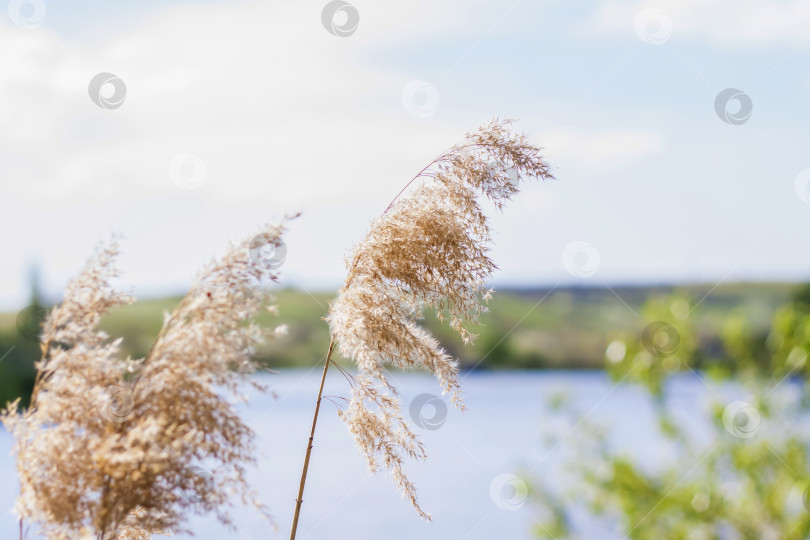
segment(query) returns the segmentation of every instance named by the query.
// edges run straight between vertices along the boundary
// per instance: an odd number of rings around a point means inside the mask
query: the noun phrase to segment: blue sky
[[[231,240],[249,235],[258,224],[299,209],[305,213],[290,230],[284,284],[319,289],[339,286],[345,252],[406,182],[437,153],[492,116],[510,116],[545,149],[558,180],[526,187],[512,206],[495,216],[497,286],[806,279],[810,273],[807,238],[810,222],[810,197],[799,175],[810,166],[808,154],[810,5],[800,0],[608,1],[593,2],[529,1],[351,2],[360,18],[356,31],[345,37],[333,36],[321,22],[325,2],[43,2],[44,12],[12,2],[0,25],[0,228],[4,245],[0,279],[0,307],[11,308],[25,303],[27,265],[38,260],[48,293],[55,296],[99,241],[113,232],[124,232],[123,283],[142,296],[183,290],[198,268]],[[88,83],[99,72],[113,73],[127,84],[123,105],[112,110],[99,107],[88,95]],[[715,97],[727,87],[742,90],[754,104],[750,117],[738,126],[722,121],[715,109]],[[196,182],[183,184],[170,174],[172,162],[201,166]],[[421,89],[410,102],[405,88]]]

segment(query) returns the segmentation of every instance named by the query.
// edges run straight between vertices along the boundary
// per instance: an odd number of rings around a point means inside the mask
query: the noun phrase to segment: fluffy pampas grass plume
[[[98,327],[102,315],[114,307],[133,300],[110,285],[117,272],[114,264],[118,251],[116,243],[100,247],[77,278],[68,285],[62,302],[46,317],[42,337],[42,359],[37,364],[37,378],[30,408],[18,413],[18,403],[10,404],[1,419],[13,436],[21,489],[15,508],[22,522],[34,523],[48,539],[146,539],[157,533],[181,532],[186,512],[214,512],[223,523],[232,524],[229,509],[235,499],[258,507],[266,513],[245,480],[246,467],[253,462],[254,435],[222,394],[223,388],[236,394],[243,375],[255,370],[255,346],[278,332],[261,329],[252,322],[254,315],[269,306],[270,299],[263,285],[277,276],[249,254],[253,246],[247,241],[232,246],[222,258],[209,264],[173,312],[165,316],[163,328],[145,359],[119,359],[120,339],[112,341]],[[281,244],[282,224],[261,229],[262,239]]]
[[[350,378],[352,386],[348,407],[339,413],[372,471],[387,470],[397,486],[423,519],[431,518],[418,504],[415,487],[405,474],[404,463],[407,458],[425,459],[424,447],[402,414],[397,392],[384,373],[386,365],[404,369],[419,368],[432,372],[453,404],[463,409],[457,363],[419,323],[424,309],[429,308],[454,328],[465,343],[475,338],[466,326],[475,324],[492,292],[485,284],[497,267],[490,257],[491,228],[479,201],[487,198],[499,211],[518,191],[520,181],[553,178],[541,154],[541,149],[510,129],[511,120],[494,120],[468,134],[461,143],[450,148],[419,173],[370,228],[365,238],[353,248],[347,260],[348,274],[344,286],[330,306],[328,320],[333,338],[324,368],[324,376],[335,347],[357,365],[358,375]],[[291,538],[295,533],[312,442],[312,436],[307,450]]]

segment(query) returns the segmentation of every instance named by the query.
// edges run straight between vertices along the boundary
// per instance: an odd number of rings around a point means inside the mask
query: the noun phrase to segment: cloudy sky
[[[501,268],[495,286],[693,281],[802,279],[810,277],[810,158],[808,154],[810,106],[810,4],[805,0],[554,1],[353,1],[348,6],[321,1],[197,1],[6,0],[0,27],[0,309],[24,305],[27,293],[27,268],[38,263],[47,292],[54,298],[100,240],[115,232],[123,233],[125,282],[142,297],[182,290],[204,262],[262,223],[299,209],[305,212],[290,230],[283,283],[317,290],[339,286],[345,253],[408,180],[443,149],[492,116],[511,116],[544,149],[558,180],[529,186],[503,214],[493,216],[498,234],[494,255]]]

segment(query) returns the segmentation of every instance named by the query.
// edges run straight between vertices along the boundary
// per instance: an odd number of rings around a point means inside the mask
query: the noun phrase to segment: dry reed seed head
[[[64,301],[50,312],[51,328],[43,335],[44,357],[37,365],[38,375],[32,407],[19,413],[14,403],[3,412],[2,420],[13,436],[21,489],[15,509],[22,519],[35,523],[47,538],[129,538],[150,538],[153,533],[182,532],[185,512],[214,512],[224,524],[233,524],[228,510],[237,499],[267,511],[246,482],[246,467],[254,462],[254,434],[223,396],[222,387],[236,393],[245,374],[255,369],[255,346],[284,330],[264,330],[248,322],[268,305],[269,293],[255,284],[276,280],[275,270],[256,263],[250,256],[250,239],[232,246],[222,258],[207,265],[175,310],[165,317],[163,328],[146,359],[119,359],[120,339],[112,342],[96,328],[102,314],[114,306],[132,299],[111,288],[117,246],[102,247],[67,288]],[[265,226],[259,233],[280,242],[284,224]],[[210,476],[200,474],[201,467],[210,472]]]
[[[553,178],[537,146],[531,144],[524,135],[509,131],[510,120],[494,120],[473,132],[418,175],[424,181],[390,206],[382,216],[373,222],[367,235],[352,251],[347,260],[348,274],[345,286],[330,307],[328,322],[341,354],[355,362],[360,373],[354,385],[349,406],[340,414],[374,472],[382,464],[422,517],[429,518],[416,501],[415,488],[404,473],[403,459],[425,457],[420,442],[402,417],[396,391],[385,376],[384,365],[406,368],[422,367],[433,373],[453,403],[463,409],[457,364],[419,323],[424,307],[434,309],[440,319],[448,318],[453,329],[468,343],[475,337],[464,325],[476,324],[493,292],[484,285],[497,267],[489,256],[492,233],[478,198],[485,196],[499,209],[518,191],[520,181]]]

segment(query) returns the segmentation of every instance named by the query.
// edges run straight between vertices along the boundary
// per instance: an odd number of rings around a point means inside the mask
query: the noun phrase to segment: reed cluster
[[[256,369],[255,352],[258,344],[283,332],[285,327],[265,329],[252,322],[260,309],[274,310],[264,285],[276,280],[276,265],[255,254],[265,245],[281,247],[285,224],[266,226],[250,239],[232,246],[222,258],[209,264],[164,324],[149,353],[143,359],[120,358],[120,340],[112,340],[97,327],[104,313],[133,299],[113,288],[117,243],[101,246],[44,322],[41,353],[31,407],[18,413],[18,403],[9,404],[1,419],[13,436],[21,489],[16,508],[18,515],[50,539],[147,539],[156,533],[181,532],[188,512],[213,512],[225,524],[233,525],[229,510],[235,499],[268,513],[248,484],[246,468],[255,460],[254,433],[238,415],[224,393],[239,397],[240,385]],[[291,534],[295,538],[325,379],[335,349],[357,366],[356,375],[344,371],[351,386],[346,408],[338,411],[373,472],[385,470],[422,518],[431,519],[418,503],[416,489],[403,469],[407,458],[425,459],[423,443],[403,416],[400,399],[386,369],[424,369],[435,375],[443,392],[456,407],[463,409],[458,364],[419,323],[427,309],[448,322],[465,343],[475,339],[472,330],[493,292],[486,284],[496,267],[490,256],[492,233],[482,200],[500,210],[518,192],[521,181],[553,178],[539,148],[509,128],[511,121],[494,119],[439,156],[413,178],[348,255],[346,282],[330,307],[327,319],[332,337],[326,357],[303,468]]]
[[[245,374],[255,371],[254,351],[261,341],[284,331],[283,326],[269,331],[251,322],[260,309],[273,309],[263,284],[276,278],[275,274],[249,256],[250,242],[233,245],[222,258],[209,264],[171,314],[166,314],[163,327],[146,358],[119,358],[120,339],[111,341],[98,327],[101,317],[113,307],[132,302],[132,296],[115,290],[117,242],[99,248],[78,277],[66,287],[63,301],[48,314],[41,337],[42,358],[37,364],[37,377],[30,408],[18,413],[18,403],[9,404],[1,419],[14,438],[20,491],[15,510],[25,523],[35,524],[48,539],[147,539],[154,533],[181,532],[187,512],[214,512],[223,523],[232,524],[228,510],[236,499],[266,511],[246,482],[246,467],[254,461],[254,435],[223,394],[224,389],[238,397],[238,386]],[[279,243],[284,226],[272,225],[260,231],[271,241]]]

